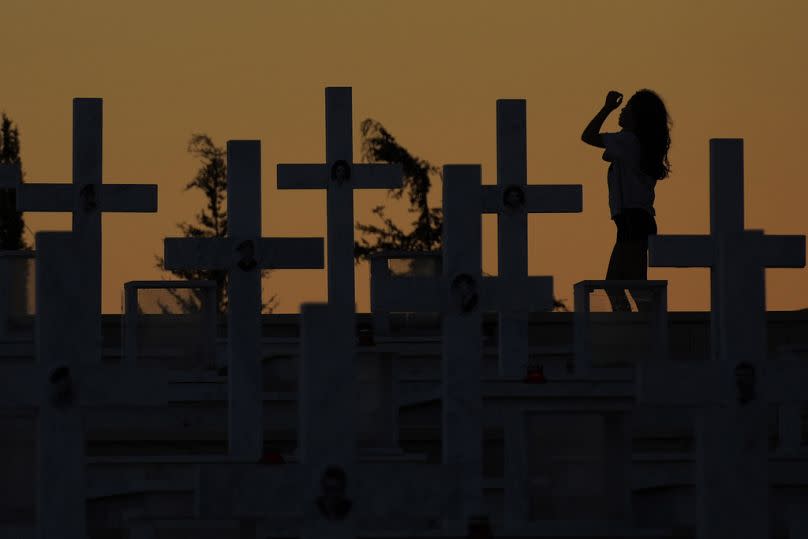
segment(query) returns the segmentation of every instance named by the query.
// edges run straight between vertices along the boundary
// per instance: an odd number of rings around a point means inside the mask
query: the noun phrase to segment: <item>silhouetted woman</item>
[[[655,92],[643,88],[631,97],[621,111],[618,122],[622,130],[616,133],[599,133],[602,124],[611,112],[620,106],[623,96],[617,91],[609,91],[604,105],[586,127],[581,138],[585,143],[605,149],[602,158],[610,163],[607,177],[611,217],[617,226],[617,235],[606,275],[606,280],[647,280],[648,236],[657,233],[653,203],[656,182],[667,177],[670,171],[668,152],[670,145],[669,125],[670,119],[663,101]],[[614,311],[630,311],[630,306],[624,292],[620,291],[607,291]],[[632,292],[640,310],[646,310],[648,298]]]

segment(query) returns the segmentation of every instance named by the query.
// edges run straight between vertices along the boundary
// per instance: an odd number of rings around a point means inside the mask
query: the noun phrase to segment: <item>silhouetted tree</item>
[[[226,207],[227,181],[226,152],[224,148],[215,145],[211,138],[205,134],[193,134],[188,145],[187,151],[201,160],[202,163],[194,178],[186,185],[184,190],[198,189],[205,195],[206,205],[196,216],[196,224],[181,223],[177,225],[185,237],[198,238],[223,237],[227,235],[228,217]],[[164,271],[168,271],[181,279],[190,280],[210,280],[215,282],[217,287],[217,303],[219,312],[224,313],[227,309],[227,272],[223,270],[166,270],[164,257],[156,256],[156,266]],[[190,299],[173,294],[176,301],[187,311],[198,310],[200,298]],[[262,303],[262,312],[271,312],[278,303],[274,294],[267,303]],[[262,277],[268,274],[268,270],[262,270]]]
[[[357,224],[355,228],[364,234],[355,245],[355,256],[357,260],[368,259],[371,254],[387,250],[416,251],[437,251],[440,247],[443,215],[441,208],[429,209],[427,198],[431,185],[431,175],[436,174],[440,179],[441,171],[430,163],[411,154],[378,122],[370,118],[363,121],[361,125],[363,159],[370,162],[400,163],[403,170],[403,184],[401,188],[391,189],[388,194],[395,199],[400,199],[406,193],[410,205],[409,212],[415,214],[415,219],[411,224],[411,230],[407,233],[385,215],[385,205],[374,207],[373,211],[382,221],[382,226]],[[368,235],[374,239],[373,244],[367,240]]]
[[[28,247],[23,237],[25,226],[22,214],[16,207],[16,196],[15,189],[0,189],[0,250],[20,250]],[[22,168],[20,153],[20,140],[18,127],[3,113],[0,128],[0,164],[17,164]]]
[[[359,241],[355,242],[354,253],[356,261],[369,259],[372,254],[383,251],[432,252],[440,250],[443,218],[442,208],[429,208],[427,199],[431,184],[431,175],[435,174],[442,182],[442,171],[427,161],[413,155],[396,141],[396,140],[378,121],[368,118],[361,123],[362,147],[362,158],[368,162],[396,163],[402,165],[403,177],[402,187],[389,190],[389,195],[395,199],[400,199],[406,191],[410,206],[408,211],[417,217],[411,224],[410,231],[406,232],[385,215],[385,205],[379,205],[372,210],[382,221],[381,226],[356,223],[356,229],[362,233]],[[554,300],[554,310],[568,311],[561,300]],[[368,235],[373,241],[368,242]]]

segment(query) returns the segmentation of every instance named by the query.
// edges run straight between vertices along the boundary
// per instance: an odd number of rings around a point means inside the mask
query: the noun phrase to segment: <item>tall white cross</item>
[[[352,125],[352,89],[348,87],[329,87],[325,89],[326,113],[326,164],[277,164],[277,184],[279,189],[327,189],[327,246],[328,302],[333,305],[338,305],[353,312],[355,308],[354,255],[354,217],[353,194],[355,189],[389,189],[402,187],[402,167],[397,164],[353,164]]]
[[[102,185],[102,149],[103,101],[99,98],[74,98],[73,103],[73,163],[72,184],[19,183],[19,173],[15,186],[6,181],[3,186],[16,188],[17,210],[27,212],[72,212],[72,230],[74,234],[80,269],[76,285],[80,288],[82,301],[73,316],[78,316],[83,324],[82,334],[87,336],[82,343],[82,361],[101,361],[99,352],[101,333],[100,319],[101,309],[102,234],[101,221],[101,212],[157,212],[157,185],[126,184]]]
[[[582,211],[582,185],[527,185],[526,100],[497,100],[497,186],[483,186],[483,212],[498,214],[498,276],[494,301],[499,315],[499,372],[501,376],[516,377],[524,373],[524,365],[528,359],[528,260],[528,213],[565,213]],[[545,300],[548,310],[553,304],[552,276],[549,280],[548,295]]]
[[[256,461],[261,457],[263,447],[261,351],[261,269],[323,268],[323,238],[261,238],[261,157],[260,140],[227,142],[227,164],[228,236],[221,238],[166,238],[164,244],[166,269],[227,270],[229,277],[228,300],[228,404],[229,453],[231,457]]]
[[[86,539],[85,476],[85,442],[83,409],[116,406],[137,406],[164,407],[168,405],[169,372],[159,368],[133,368],[125,365],[103,366],[80,357],[82,340],[86,339],[80,320],[75,317],[75,306],[83,300],[75,282],[80,268],[74,234],[67,232],[41,232],[36,234],[37,251],[36,278],[36,363],[0,367],[0,408],[38,409],[37,458],[37,538]]]
[[[481,452],[482,418],[481,376],[482,372],[481,315],[486,295],[482,278],[481,225],[482,204],[481,187],[481,169],[479,165],[445,165],[444,170],[443,193],[444,220],[442,234],[443,274],[438,277],[421,277],[390,279],[385,301],[392,311],[422,311],[442,313],[442,413],[443,463],[460,467],[462,496],[465,501],[463,508],[446,516],[449,528],[464,524],[468,517],[482,511],[482,456]]]
[[[649,265],[657,267],[711,267],[712,312],[711,316],[713,360],[704,367],[696,367],[683,381],[680,377],[683,366],[672,363],[658,366],[642,364],[640,376],[640,395],[643,400],[659,404],[684,403],[705,406],[697,423],[698,458],[699,538],[728,537],[747,539],[769,537],[769,500],[767,400],[778,400],[776,387],[767,387],[766,377],[777,378],[782,367],[767,362],[765,294],[765,267],[805,267],[805,236],[766,236],[760,231],[746,231],[743,227],[743,141],[739,139],[710,139],[711,236],[651,236],[649,244]],[[788,369],[792,376],[805,376],[800,370]]]

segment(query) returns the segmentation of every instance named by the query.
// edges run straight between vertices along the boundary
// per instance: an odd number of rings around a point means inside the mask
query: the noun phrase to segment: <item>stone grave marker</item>
[[[698,468],[697,480],[699,537],[765,538],[770,537],[767,402],[795,398],[785,388],[767,387],[772,379],[786,383],[790,377],[782,378],[784,365],[767,361],[765,305],[765,267],[805,267],[805,236],[767,236],[760,232],[743,229],[743,148],[741,139],[711,139],[710,147],[711,236],[659,236],[649,238],[649,265],[656,267],[711,267],[712,312],[711,316],[713,360],[702,366],[691,367],[670,362],[654,365],[647,362],[641,367],[638,392],[641,400],[648,403],[696,406],[702,408],[697,422]],[[792,376],[804,376],[804,367],[793,365],[787,369]]]
[[[261,269],[323,268],[323,243],[321,238],[265,238],[261,236],[261,164],[260,141],[244,141],[227,142],[228,236],[223,238],[165,238],[165,264],[167,269],[227,269],[229,278],[228,297],[228,406],[229,453],[232,457],[258,461],[263,451],[262,386],[260,341],[261,337]]]
[[[277,184],[279,189],[325,189],[327,193],[327,246],[328,302],[333,305],[339,305],[352,313],[355,309],[354,253],[354,213],[353,194],[356,189],[389,189],[402,187],[402,170],[400,165],[353,163],[352,104],[352,89],[348,87],[327,87],[325,91],[326,111],[325,164],[277,164]]]
[[[503,376],[516,377],[524,374],[528,356],[528,314],[529,310],[527,289],[531,286],[528,275],[528,213],[565,213],[582,211],[582,185],[527,185],[526,100],[497,100],[497,185],[483,187],[483,212],[498,214],[498,277],[493,301],[499,314],[499,373]],[[552,278],[549,276],[549,294],[545,301],[549,310],[553,306]]]
[[[96,358],[100,362],[100,355],[95,349],[100,347],[101,331],[100,321],[101,307],[101,238],[102,234],[101,217],[102,212],[157,212],[157,186],[138,184],[102,184],[102,145],[103,101],[99,98],[74,98],[73,103],[73,164],[72,183],[17,183],[16,188],[17,209],[26,212],[72,212],[72,231],[75,236],[75,244],[79,257],[80,270],[75,284],[81,291],[82,302],[74,314],[86,327],[81,328],[81,334],[88,336],[81,341],[82,351],[81,358]],[[11,186],[6,175],[5,186]]]

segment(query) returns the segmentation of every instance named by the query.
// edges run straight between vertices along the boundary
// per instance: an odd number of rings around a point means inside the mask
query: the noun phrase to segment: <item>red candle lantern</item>
[[[261,459],[261,464],[277,465],[281,464],[285,464],[285,460],[280,452],[276,451],[271,451],[264,453]]]
[[[534,384],[541,384],[546,383],[546,379],[541,365],[538,365],[534,367],[528,367],[527,373],[524,380],[525,383]]]

